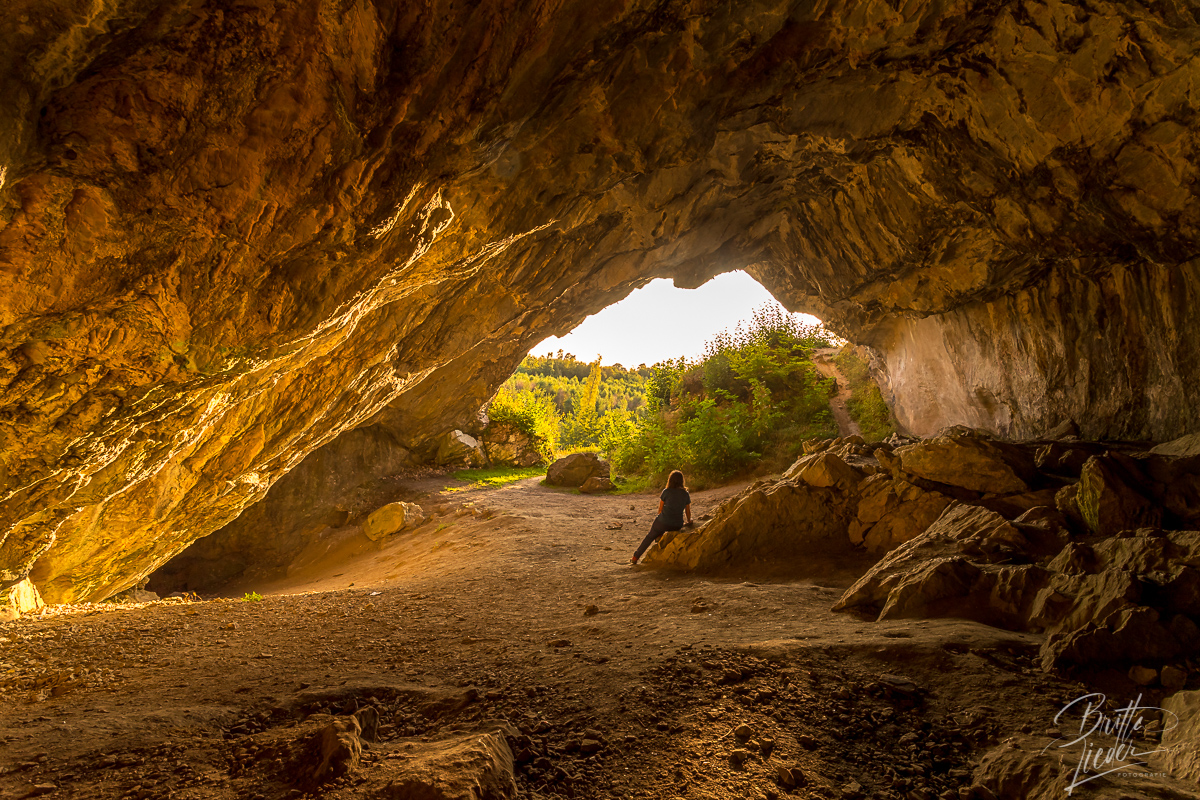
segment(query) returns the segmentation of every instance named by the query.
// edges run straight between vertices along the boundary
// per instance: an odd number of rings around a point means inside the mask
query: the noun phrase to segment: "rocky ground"
[[[230,587],[233,595],[258,591],[264,598],[53,607],[0,628],[0,797],[127,798],[605,798],[962,798],[1063,796],[1072,764],[1056,755],[1073,732],[1056,714],[1088,687],[1043,672],[1035,660],[1041,637],[953,619],[875,621],[829,610],[871,563],[862,555],[794,564],[787,575],[768,572],[702,577],[630,567],[627,562],[656,509],[653,496],[583,496],[542,487],[535,478],[498,489],[431,494],[428,523],[390,538],[376,550],[311,566],[276,584]],[[1150,776],[1120,774],[1076,788],[1073,797],[1187,797],[1189,791]],[[697,516],[745,487],[694,493]]]

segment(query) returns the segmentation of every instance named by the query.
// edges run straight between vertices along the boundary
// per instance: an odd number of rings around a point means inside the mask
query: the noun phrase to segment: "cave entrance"
[[[606,365],[650,365],[682,357],[692,360],[702,357],[706,344],[725,331],[732,331],[739,324],[746,325],[757,308],[777,303],[770,292],[746,272],[738,270],[716,276],[696,289],[681,289],[668,279],[657,279],[633,292],[625,298],[593,315],[563,337],[550,337],[531,350],[530,356],[552,356],[560,352],[573,354],[590,363],[598,358]],[[809,314],[791,314],[799,324],[821,326],[821,320]]]
[[[862,355],[808,314],[788,313],[752,276],[740,271],[722,274],[697,289],[679,289],[667,280],[655,281],[584,321],[566,336],[549,338],[535,347],[497,393],[488,410],[489,425],[482,444],[491,461],[530,468],[577,451],[598,451],[610,464],[612,476],[654,482],[676,467],[715,484],[745,476],[783,471],[795,460],[805,440],[862,434],[881,439],[893,433],[889,415]],[[514,454],[512,440],[531,440],[537,449]]]

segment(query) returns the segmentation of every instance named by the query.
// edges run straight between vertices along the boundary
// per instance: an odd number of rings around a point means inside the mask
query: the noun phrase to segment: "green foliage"
[[[544,466],[527,467],[473,469],[456,471],[451,475],[456,480],[466,482],[471,485],[463,487],[447,487],[446,491],[460,491],[474,489],[492,488],[527,478],[544,475],[545,471]]]
[[[241,601],[250,602],[259,601],[263,600],[263,596],[256,591],[247,592],[243,597]]]
[[[599,359],[591,367],[587,380],[579,396],[573,412],[563,423],[560,441],[564,448],[572,449],[596,444],[600,430],[600,415],[597,408],[602,378],[602,369]]]
[[[560,421],[558,413],[549,398],[537,395],[528,390],[519,390],[512,388],[506,383],[497,393],[488,409],[489,419],[512,425],[529,437],[545,462],[553,461],[559,436]]]
[[[847,402],[847,410],[858,425],[864,438],[870,441],[878,441],[886,438],[896,431],[891,414],[875,381],[871,378],[869,366],[851,347],[846,347],[833,359],[849,384],[852,396]]]
[[[683,469],[691,482],[719,481],[762,465],[766,468],[780,468],[793,460],[803,439],[837,434],[828,403],[836,384],[818,373],[810,360],[812,349],[831,346],[833,337],[820,326],[804,326],[775,303],[756,310],[747,324],[718,335],[707,344],[704,357],[692,363],[682,357],[634,369],[585,363],[561,351],[554,357],[527,357],[503,389],[511,394],[505,402],[525,408],[536,398],[542,403],[533,417],[547,418],[552,411],[557,422],[555,446],[572,451],[597,448],[612,464],[616,474],[637,476],[627,486],[657,484],[672,469]],[[489,414],[496,420],[495,403]]]

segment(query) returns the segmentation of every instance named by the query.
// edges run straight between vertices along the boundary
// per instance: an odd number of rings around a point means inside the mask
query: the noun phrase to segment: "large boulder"
[[[817,488],[829,488],[836,487],[845,491],[852,490],[865,477],[864,472],[849,465],[835,453],[826,451],[804,456],[796,461],[783,476],[785,479],[802,481]]]
[[[544,457],[533,437],[511,424],[504,422],[491,422],[483,432],[480,441],[490,463],[495,466],[528,467],[543,463]]]
[[[582,486],[590,479],[594,477],[601,477],[606,479],[610,478],[610,468],[608,463],[599,458],[595,453],[586,452],[571,454],[557,460],[551,464],[547,471],[546,484],[556,486],[578,488]]]
[[[1049,636],[1041,648],[1041,662],[1044,669],[1067,669],[1080,666],[1091,668],[1140,662],[1161,662],[1187,652],[1193,652],[1200,644],[1200,629],[1182,614],[1165,621],[1156,609],[1145,606],[1126,606],[1097,621],[1090,621],[1078,630]]]
[[[922,489],[907,481],[880,474],[869,477],[859,487],[861,495],[855,516],[850,522],[848,528],[849,539],[854,544],[862,544],[871,553],[882,554],[918,536],[941,515],[952,499],[938,492]]]
[[[482,465],[487,462],[487,457],[478,440],[460,430],[453,430],[445,435],[440,439],[434,460],[440,466],[456,466],[463,465],[471,467]]]
[[[762,482],[725,502],[702,527],[665,533],[641,560],[644,565],[686,570],[707,570],[768,560],[779,562],[810,560],[816,555],[832,555],[850,549],[844,533],[847,521],[846,501],[831,489],[819,488],[801,482],[781,481],[776,483]]]
[[[1090,458],[1082,468],[1074,499],[1079,514],[1087,528],[1093,533],[1109,535],[1132,529],[1159,526],[1162,521],[1162,508],[1143,491],[1148,481],[1131,459],[1109,455]]]
[[[904,472],[923,479],[982,493],[995,494],[1023,493],[1030,488],[1027,482],[1033,471],[1032,459],[1019,448],[993,440],[979,432],[962,429],[951,429],[933,438],[894,450]]]
[[[588,494],[607,492],[617,488],[607,476],[594,475],[586,480],[579,488],[581,493]]]
[[[851,587],[834,606],[834,611],[855,610],[887,619],[933,616],[955,616],[1016,629],[1022,628],[1033,600],[1050,578],[1050,573],[1034,565],[1006,565],[1010,560],[1023,558],[1030,544],[1022,532],[998,514],[982,507],[953,503],[922,534],[892,550]]]
[[[1150,765],[1154,770],[1164,772],[1177,779],[1191,781],[1194,785],[1200,778],[1200,691],[1179,691],[1166,698],[1162,703],[1164,731],[1161,742],[1161,750],[1151,758]]]
[[[371,513],[362,524],[363,533],[373,541],[379,541],[387,536],[405,529],[415,528],[424,522],[426,518],[422,508],[417,504],[405,502],[395,502],[382,507]]]
[[[39,608],[44,604],[37,589],[29,580],[25,579],[12,586],[0,591],[0,622],[12,621],[24,614]]]

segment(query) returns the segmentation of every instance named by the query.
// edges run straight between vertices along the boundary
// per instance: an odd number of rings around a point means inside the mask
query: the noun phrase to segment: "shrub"
[[[866,361],[857,355],[853,348],[846,347],[834,357],[834,361],[845,377],[851,391],[851,396],[847,403],[847,410],[858,425],[864,438],[874,441],[885,439],[895,431],[892,415],[877,385],[871,376],[869,366]]]
[[[510,424],[528,436],[545,462],[554,460],[559,431],[559,417],[552,401],[543,395],[536,395],[530,390],[516,390],[503,385],[493,399],[488,409],[488,416],[492,421]]]

